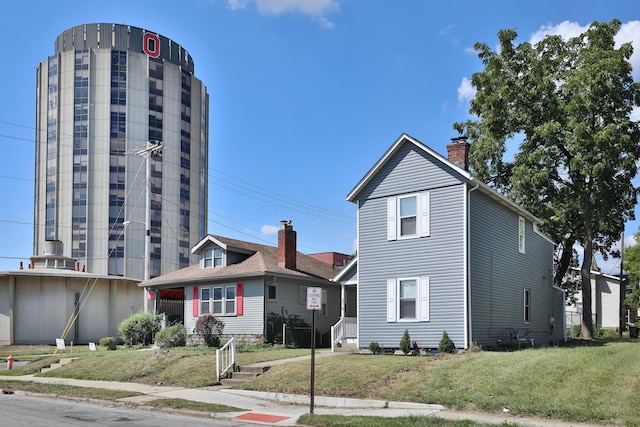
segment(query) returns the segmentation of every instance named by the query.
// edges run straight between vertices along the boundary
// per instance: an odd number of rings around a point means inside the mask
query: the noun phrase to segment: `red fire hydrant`
[[[14,359],[12,355],[9,355],[7,358],[7,369],[10,370],[12,369],[13,365],[13,363]]]

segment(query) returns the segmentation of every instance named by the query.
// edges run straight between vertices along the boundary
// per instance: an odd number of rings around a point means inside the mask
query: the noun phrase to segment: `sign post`
[[[315,360],[315,329],[316,311],[322,308],[322,288],[316,287],[307,287],[307,309],[312,311],[311,345],[311,361],[310,384],[310,414],[314,414],[314,400]]]

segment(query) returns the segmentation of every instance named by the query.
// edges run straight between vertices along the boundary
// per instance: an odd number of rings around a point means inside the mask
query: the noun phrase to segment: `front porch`
[[[331,327],[331,351],[334,352],[345,344],[357,344],[357,317],[342,317],[336,324]]]

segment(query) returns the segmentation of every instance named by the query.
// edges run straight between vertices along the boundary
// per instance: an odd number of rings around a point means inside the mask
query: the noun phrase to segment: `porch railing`
[[[216,350],[216,378],[219,380],[228,372],[233,370],[235,366],[235,337],[232,337],[225,345],[220,348]]]
[[[335,345],[340,344],[345,342],[349,339],[357,339],[357,318],[353,317],[344,317],[339,320],[336,324],[331,327],[331,348],[332,352],[335,351]]]

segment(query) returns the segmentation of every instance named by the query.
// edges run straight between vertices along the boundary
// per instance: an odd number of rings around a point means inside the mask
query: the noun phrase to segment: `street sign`
[[[318,287],[307,287],[307,302],[306,306],[307,310],[320,310],[322,307],[322,288]]]

